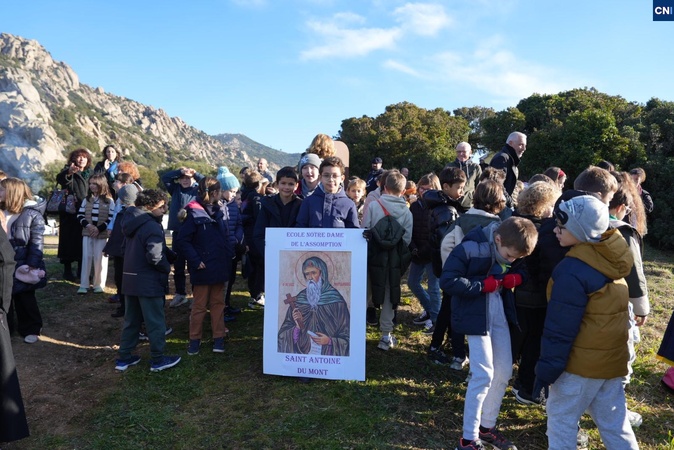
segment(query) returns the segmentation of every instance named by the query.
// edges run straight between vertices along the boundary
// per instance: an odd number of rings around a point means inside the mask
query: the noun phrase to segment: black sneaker
[[[544,396],[540,395],[536,398],[533,397],[531,393],[530,393],[524,388],[520,387],[515,393],[515,397],[517,401],[521,404],[528,405],[543,405],[545,400]]]
[[[413,324],[418,326],[425,325],[426,321],[430,319],[430,315],[424,310],[417,318],[413,319]]]
[[[471,441],[465,443],[464,445],[460,439],[459,443],[455,449],[456,450],[485,450],[485,448],[482,443],[479,439]]]
[[[376,309],[373,307],[368,307],[366,311],[366,319],[367,325],[374,326],[378,326],[379,322],[377,318]]]
[[[517,447],[500,432],[496,427],[493,427],[484,432],[480,428],[479,435],[479,439],[484,442],[488,443],[500,450],[517,450]]]
[[[429,359],[434,363],[440,365],[447,365],[451,363],[451,359],[441,350],[430,347],[427,354]]]
[[[423,331],[422,329],[422,334],[429,336],[433,335],[435,331],[435,324],[429,319],[424,326]]]

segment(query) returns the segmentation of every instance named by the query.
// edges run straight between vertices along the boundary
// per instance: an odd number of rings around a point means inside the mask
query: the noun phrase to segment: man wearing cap
[[[204,176],[191,168],[183,167],[176,170],[170,171],[161,176],[161,181],[171,197],[168,215],[168,224],[167,228],[172,231],[172,236],[177,236],[180,228],[181,222],[178,218],[178,214],[181,209],[190,202],[196,198],[197,192],[197,184]],[[177,258],[174,262],[174,271],[175,293],[174,297],[168,306],[172,307],[178,307],[188,302],[186,288],[186,278],[185,271],[186,261],[182,255],[178,254]]]
[[[382,168],[382,158],[376,156],[372,161],[371,165],[371,169],[366,180],[366,193],[368,194],[378,188],[377,183],[378,178],[384,171]]]
[[[314,191],[318,185],[320,180],[319,173],[319,168],[322,162],[318,155],[314,153],[307,153],[302,156],[299,163],[300,174],[301,178],[294,193],[299,197],[303,199],[309,197]]]
[[[506,173],[506,178],[504,184],[505,189],[508,195],[512,196],[518,177],[518,165],[523,154],[526,150],[527,140],[527,136],[520,132],[512,132],[508,137],[505,146],[491,159],[490,166],[495,168],[504,170]]]
[[[629,292],[624,277],[628,275],[633,265],[633,259],[626,242],[618,230],[607,230],[609,223],[609,213],[606,204],[591,195],[581,195],[561,203],[554,214],[557,222],[555,233],[561,246],[570,248],[566,256],[555,268],[548,288],[549,300],[533,393],[545,392],[549,386],[549,396],[546,404],[548,448],[575,448],[578,422],[585,410],[592,416],[606,448],[639,449],[628,418],[623,385],[624,376],[628,374],[628,308]]]
[[[464,196],[462,201],[462,205],[468,207],[472,207],[473,194],[482,173],[481,166],[471,160],[472,154],[472,149],[469,143],[465,142],[460,142],[456,147],[456,160],[448,164],[445,168],[460,168],[466,175],[466,183],[464,189]]]

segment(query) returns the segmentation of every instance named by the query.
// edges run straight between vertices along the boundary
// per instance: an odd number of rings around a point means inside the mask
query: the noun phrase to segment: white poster
[[[265,292],[263,373],[299,377],[365,381],[365,372],[367,243],[359,229],[273,228],[267,228],[266,233],[265,260]]]

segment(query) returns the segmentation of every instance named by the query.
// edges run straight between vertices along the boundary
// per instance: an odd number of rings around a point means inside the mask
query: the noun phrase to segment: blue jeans
[[[408,285],[410,289],[420,302],[425,311],[429,314],[434,324],[436,322],[441,303],[441,297],[438,277],[434,276],[432,263],[423,264],[412,262],[410,265],[408,279]],[[428,279],[428,289],[424,289],[421,283],[425,271]]]

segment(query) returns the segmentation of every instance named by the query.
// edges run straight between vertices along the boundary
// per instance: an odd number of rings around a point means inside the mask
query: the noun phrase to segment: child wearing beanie
[[[245,246],[241,213],[238,202],[236,200],[236,195],[240,187],[239,179],[235,175],[231,173],[227,167],[221,166],[218,170],[217,179],[221,185],[221,202],[225,210],[225,213],[229,235],[229,242],[233,246],[235,253],[232,263],[229,282],[227,285],[225,297],[225,322],[235,320],[235,315],[240,313],[242,309],[231,306],[231,293],[236,277],[237,265],[244,255],[246,250]]]
[[[587,410],[596,424],[606,448],[639,449],[628,418],[622,379],[627,374],[628,350],[628,307],[629,293],[624,277],[628,275],[633,265],[633,259],[626,242],[618,230],[606,231],[609,224],[609,213],[607,205],[592,195],[580,195],[560,204],[555,213],[557,224],[555,232],[560,245],[571,248],[554,270],[548,289],[549,304],[541,344],[541,353],[537,366],[533,395],[549,391],[547,402],[547,435],[550,448],[575,448],[578,422],[582,414]]]

